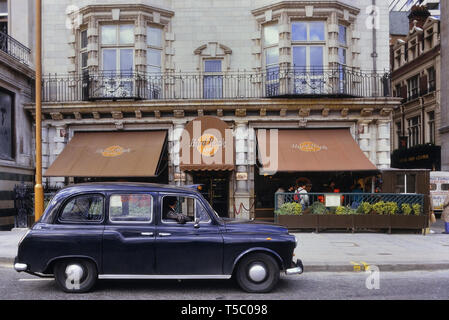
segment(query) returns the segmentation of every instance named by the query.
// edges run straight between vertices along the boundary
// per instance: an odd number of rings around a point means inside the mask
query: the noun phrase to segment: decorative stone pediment
[[[224,45],[217,42],[209,42],[201,46],[194,50],[194,54],[198,57],[198,64],[197,69],[201,71],[202,60],[206,58],[220,58],[224,60],[223,65],[224,70],[230,70],[230,57],[233,51],[228,47]]]

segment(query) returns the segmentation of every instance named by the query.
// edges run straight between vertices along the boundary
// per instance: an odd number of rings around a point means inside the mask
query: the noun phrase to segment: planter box
[[[403,215],[392,215],[391,218],[391,228],[394,229],[423,229],[427,227],[427,219],[429,219],[425,216],[417,216],[411,215],[407,216]]]
[[[421,216],[387,215],[368,214],[352,215],[320,215],[306,214],[301,216],[291,215],[277,215],[277,223],[285,226],[289,229],[314,229],[317,231],[328,229],[352,229],[353,233],[355,230],[372,229],[385,229],[390,232],[394,229],[399,229],[420,230],[427,227],[427,216]]]
[[[354,228],[357,229],[390,229],[391,222],[390,221],[390,216],[388,215],[366,214],[362,214],[358,215],[354,215]]]
[[[320,215],[318,218],[318,230],[325,229],[346,229],[351,228],[352,230],[354,226],[353,221],[353,216],[351,215],[337,215],[331,214],[333,215]]]
[[[278,215],[277,218],[277,223],[281,225],[283,225],[290,229],[316,229],[318,225],[318,215],[315,215],[310,214],[306,215],[302,215],[298,216],[292,215]]]

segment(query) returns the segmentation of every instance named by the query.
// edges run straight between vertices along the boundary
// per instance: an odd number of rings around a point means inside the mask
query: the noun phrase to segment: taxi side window
[[[196,198],[187,196],[174,195],[172,196],[164,196],[162,201],[163,205],[162,210],[162,222],[167,223],[173,223],[180,222],[177,220],[186,220],[183,222],[189,223],[193,223],[197,218],[202,223],[210,223],[211,221],[210,217],[206,210],[203,206]]]
[[[109,220],[112,222],[135,222],[133,223],[143,222],[148,223],[152,221],[153,211],[153,199],[151,195],[147,194],[123,194],[119,195],[111,195],[109,202]]]
[[[62,211],[59,218],[60,222],[95,222],[102,221],[103,217],[104,207],[104,200],[103,196],[99,195],[81,195],[73,198],[67,202]]]

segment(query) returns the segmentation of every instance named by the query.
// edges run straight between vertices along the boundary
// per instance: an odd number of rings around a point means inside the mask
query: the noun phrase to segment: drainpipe
[[[377,55],[378,57],[377,50],[377,33],[376,26],[373,19],[373,28],[372,34],[373,38],[373,51],[371,55],[373,59],[373,73],[376,74],[377,72]],[[372,0],[372,4],[373,10],[372,14],[374,19],[375,19],[374,12],[375,14],[376,0]]]

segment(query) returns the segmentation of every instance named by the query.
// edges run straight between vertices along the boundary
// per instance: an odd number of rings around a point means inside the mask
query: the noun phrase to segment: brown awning
[[[166,131],[147,131],[143,132],[77,132],[70,141],[61,153],[45,173],[44,176],[61,177],[152,177],[156,176],[161,156],[167,135]]]
[[[224,121],[216,117],[208,116],[204,116],[195,119],[187,124],[182,134],[180,146],[180,169],[183,171],[227,171],[234,170],[235,155],[233,137],[232,131]]]
[[[259,160],[263,166],[262,173],[273,174],[277,172],[307,172],[352,171],[377,171],[377,169],[365,155],[350,133],[349,129],[319,129],[315,130],[311,129],[305,130],[278,130],[278,138],[270,142],[271,138],[275,137],[274,133],[270,133],[270,130],[257,130]],[[277,144],[277,148],[270,153],[270,144]],[[266,139],[264,139],[264,131],[266,135]]]

